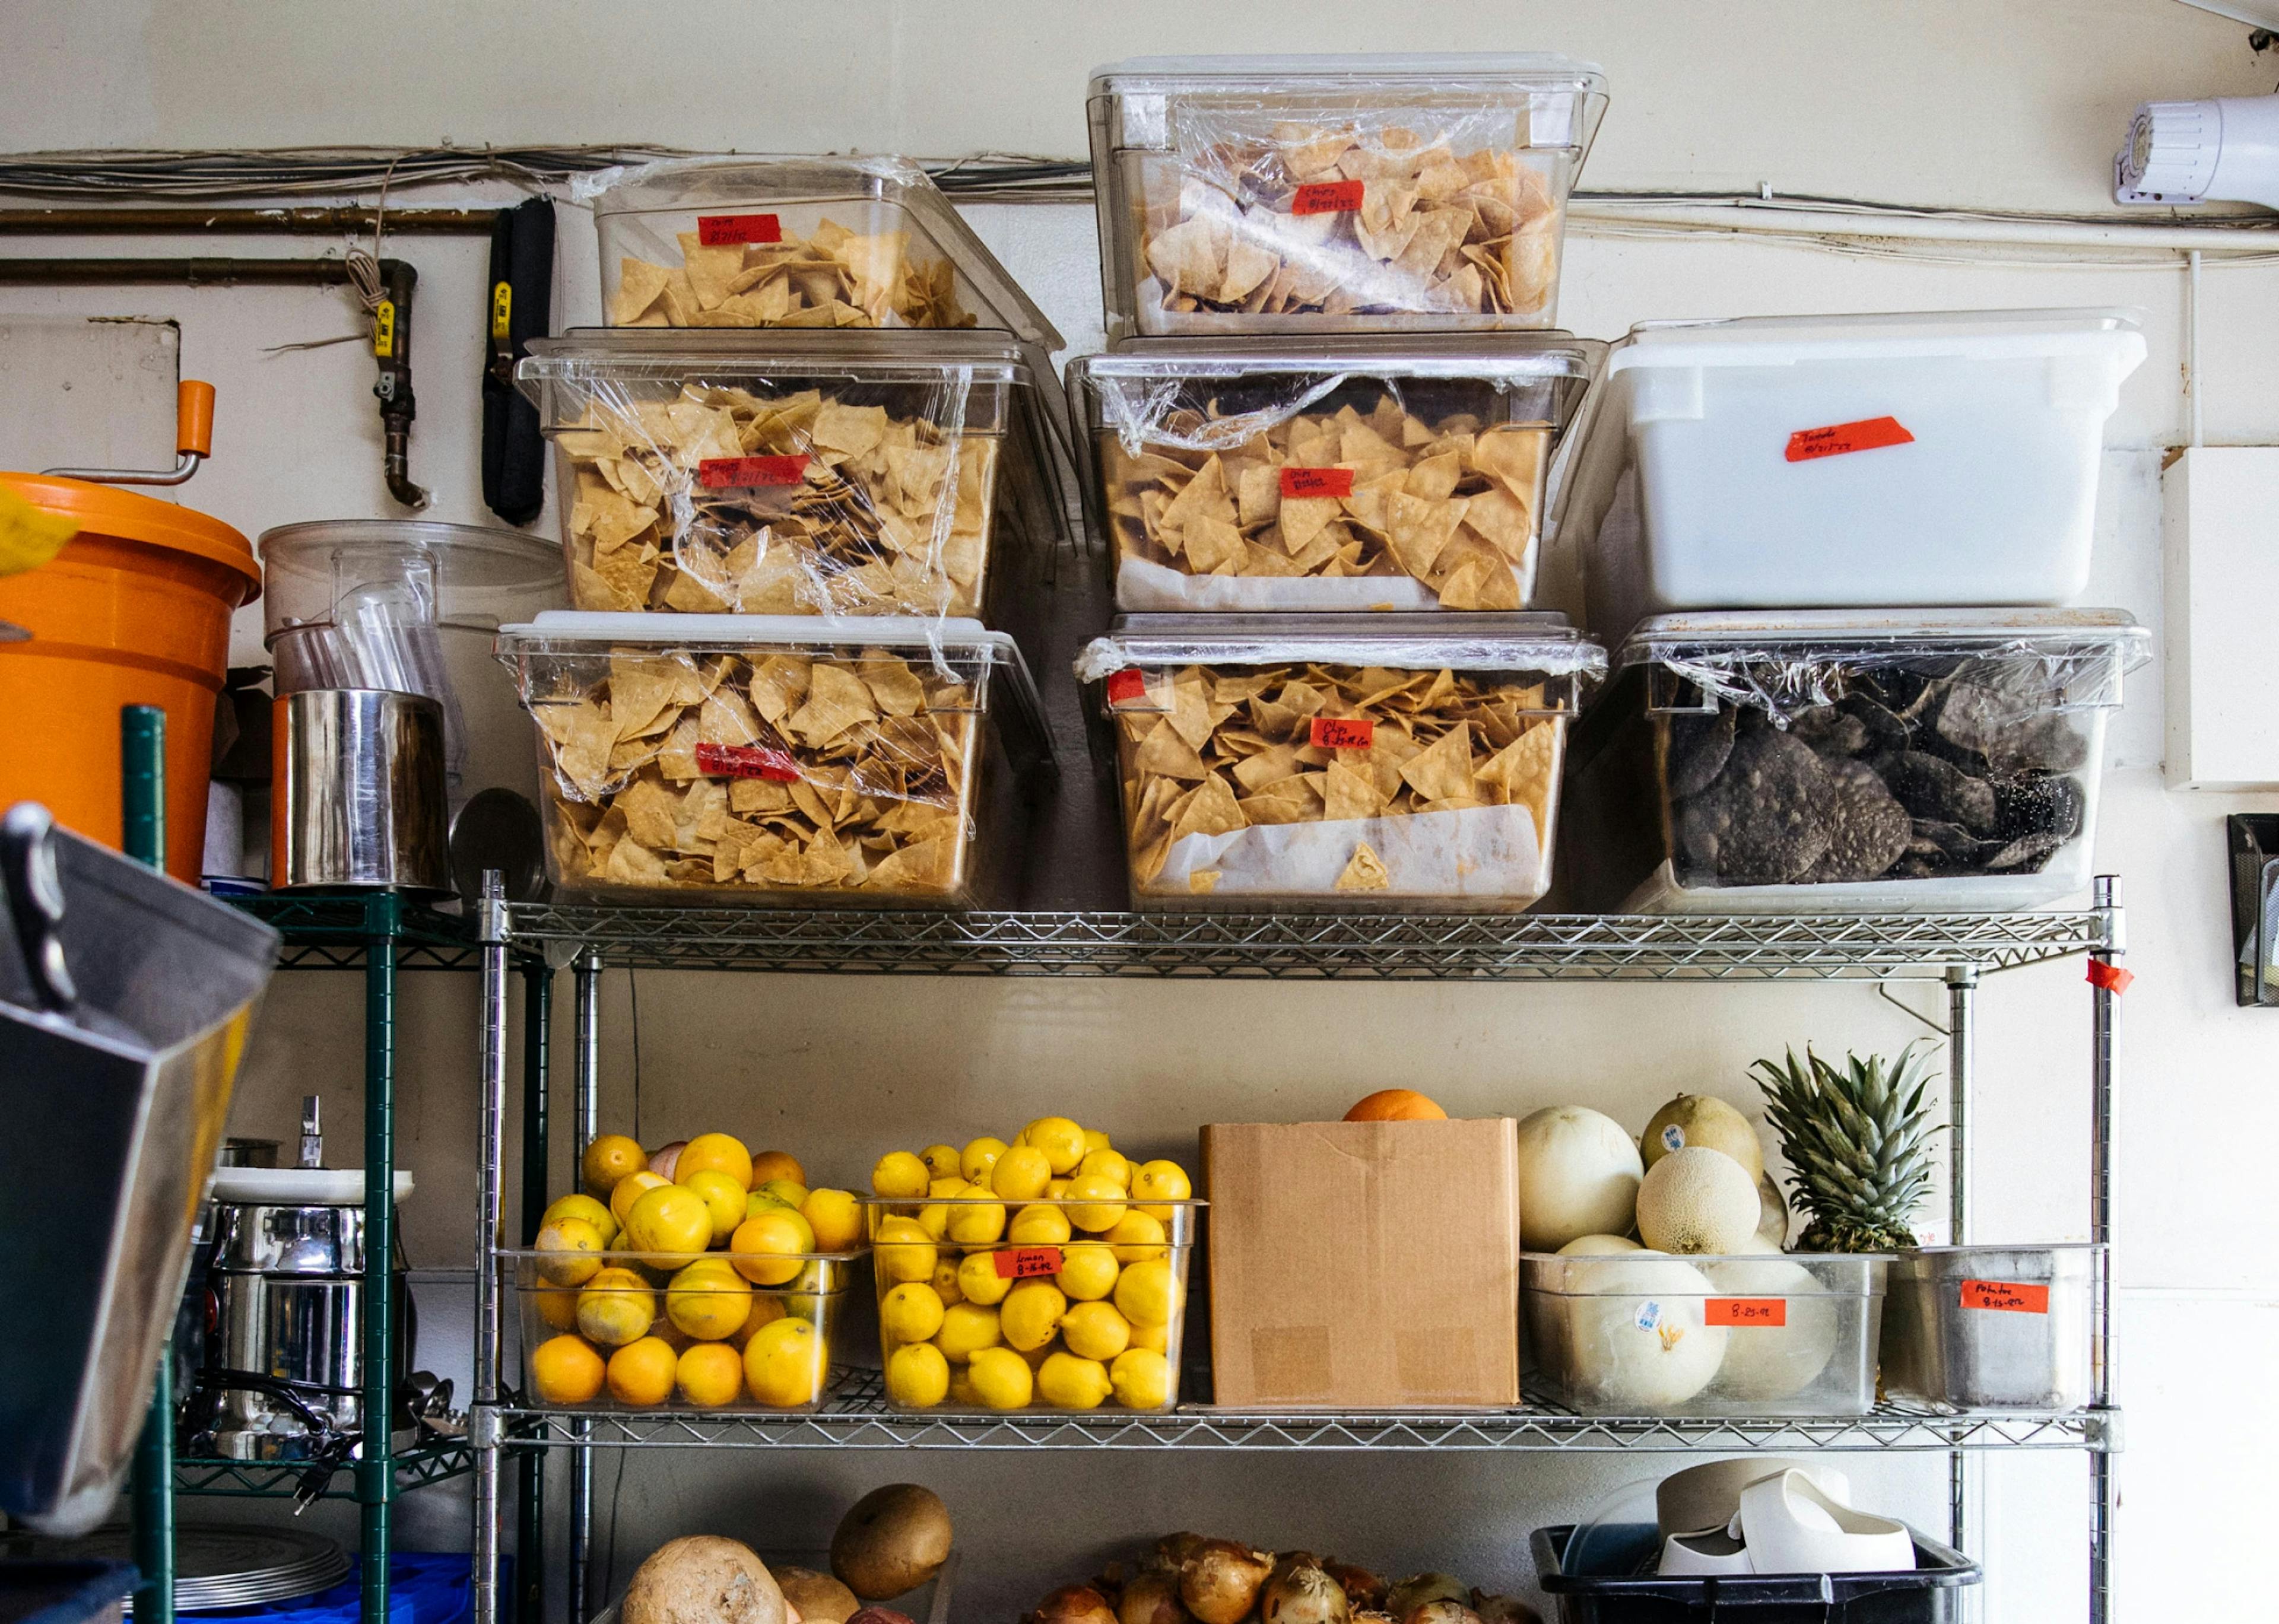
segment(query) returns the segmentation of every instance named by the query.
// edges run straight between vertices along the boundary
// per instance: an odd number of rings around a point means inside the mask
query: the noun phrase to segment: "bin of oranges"
[[[1169,1411],[1177,1403],[1189,1261],[1201,1209],[1185,1170],[1169,1160],[1134,1163],[1115,1150],[1105,1135],[1061,1116],[1034,1121],[1009,1143],[993,1138],[889,1154],[873,1170],[873,1195],[863,1202],[879,1299],[886,1399],[897,1409]]]
[[[538,1406],[579,1409],[798,1409],[820,1403],[852,1266],[863,1248],[861,1206],[850,1191],[809,1187],[801,1164],[784,1152],[753,1153],[729,1134],[710,1133],[649,1153],[625,1135],[602,1135],[589,1145],[581,1167],[584,1189],[549,1206],[531,1250],[502,1254],[520,1315],[526,1398]]]

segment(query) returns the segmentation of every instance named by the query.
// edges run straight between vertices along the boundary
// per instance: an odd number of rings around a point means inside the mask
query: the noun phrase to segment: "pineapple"
[[[1807,1050],[1804,1066],[1788,1051],[1784,1065],[1761,1059],[1752,1069],[1767,1095],[1768,1111],[1796,1180],[1798,1200],[1811,1218],[1798,1249],[1830,1252],[1885,1252],[1919,1245],[1910,1222],[1930,1183],[1930,1135],[1938,1130],[1921,1105],[1931,1075],[1927,1057],[1911,1043],[1888,1068],[1883,1057],[1848,1055],[1841,1070]]]

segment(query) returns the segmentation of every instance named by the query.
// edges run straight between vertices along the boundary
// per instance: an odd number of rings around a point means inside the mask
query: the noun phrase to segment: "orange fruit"
[[[699,1409],[717,1409],[734,1402],[742,1393],[744,1376],[743,1361],[739,1351],[717,1341],[694,1344],[678,1357],[676,1382],[681,1398]]]
[[[727,1134],[702,1133],[687,1143],[675,1162],[673,1180],[686,1184],[692,1174],[706,1171],[720,1172],[735,1180],[740,1190],[749,1190],[755,1183],[753,1159],[742,1143]]]
[[[1439,1105],[1418,1092],[1403,1088],[1392,1088],[1375,1092],[1354,1104],[1343,1119],[1348,1122],[1376,1122],[1433,1120],[1446,1120],[1447,1115]]]
[[[603,1134],[590,1141],[582,1158],[581,1175],[588,1193],[605,1199],[619,1179],[630,1173],[648,1168],[648,1155],[635,1140],[625,1135]]]
[[[612,1214],[620,1226],[620,1239],[624,1238],[623,1229],[633,1203],[642,1195],[652,1190],[666,1187],[671,1182],[660,1175],[643,1168],[627,1174],[615,1183],[609,1199],[609,1205]]]
[[[606,1372],[602,1357],[584,1339],[573,1335],[560,1335],[541,1343],[531,1354],[530,1367],[533,1395],[541,1404],[579,1406],[592,1401],[600,1393]]]
[[[786,1180],[804,1187],[809,1184],[803,1167],[798,1160],[787,1153],[771,1150],[760,1153],[751,1158],[752,1171],[748,1188],[755,1188],[771,1180]]]
[[[671,1345],[660,1337],[645,1337],[618,1349],[609,1359],[606,1374],[609,1394],[622,1404],[645,1407],[663,1404],[671,1394],[678,1371],[679,1358]]]

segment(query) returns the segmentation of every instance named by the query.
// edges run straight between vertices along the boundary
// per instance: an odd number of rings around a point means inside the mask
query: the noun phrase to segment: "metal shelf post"
[[[1968,1238],[1972,1177],[1971,1113],[1974,1084],[1975,998],[1979,982],[1978,967],[1968,964],[1952,967],[1946,971],[1949,1153],[1948,1230],[1950,1244],[1965,1245]],[[1973,1476],[1976,1467],[1966,1453],[1958,1448],[1949,1455],[1949,1544],[1968,1555],[1975,1544]],[[1976,1590],[1961,1602],[1968,1617],[1978,1609]]]
[[[495,1624],[499,1612],[497,1593],[500,1478],[499,1368],[501,1350],[499,1285],[495,1261],[503,1221],[502,1161],[504,1111],[508,963],[502,882],[497,872],[486,873],[479,915],[482,961],[476,1294],[477,1314],[474,1344],[474,1390],[470,1416],[470,1440],[475,1451],[472,1575],[473,1608],[477,1624]]]
[[[173,1354],[171,1345],[162,1350],[133,1464],[133,1551],[141,1579],[132,1596],[138,1624],[174,1624],[174,1543]],[[129,705],[121,707],[122,848],[127,855],[151,868],[164,869],[165,854],[165,713],[159,706]]]
[[[364,964],[364,1060],[365,1268],[362,1335],[364,1374],[362,1441],[354,1474],[360,1519],[360,1617],[363,1624],[388,1624],[394,1486],[393,1420],[396,1374],[393,1360],[394,1313],[393,1089],[395,1076],[396,969],[394,942],[401,923],[402,895],[377,891],[365,899],[365,931],[372,942]]]
[[[2104,946],[2091,954],[2091,1239],[2104,1248],[2094,1281],[2092,1365],[2094,1410],[2104,1411],[2111,1406],[2113,1090],[2120,995],[2127,972],[2119,967],[2126,948],[2119,877],[2101,875],[2095,881],[2094,905],[2105,920]],[[2115,1464],[2109,1452],[2099,1452],[2091,1459],[2091,1536],[2088,1609],[2091,1624],[2107,1624],[2112,1616],[2112,1551],[2117,1501]]]
[[[582,1164],[587,1147],[598,1134],[600,1041],[599,1000],[602,967],[599,955],[589,949],[578,956],[573,972],[575,1023],[573,1177],[582,1177]],[[593,1470],[591,1452],[579,1449],[571,1461],[571,1512],[567,1558],[568,1619],[571,1624],[585,1624],[590,1612],[587,1603],[593,1500]],[[576,1430],[582,1437],[590,1430],[581,1422]]]
[[[523,966],[523,1155],[520,1231],[526,1237],[533,1237],[547,1204],[549,1166],[549,1112],[548,1092],[552,973],[541,961]],[[521,1624],[541,1624],[544,1614],[544,1457],[533,1452],[524,1454],[518,1464],[516,1568],[517,1615]]]

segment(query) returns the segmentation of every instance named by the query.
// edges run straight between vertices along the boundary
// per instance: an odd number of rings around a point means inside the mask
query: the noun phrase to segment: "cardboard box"
[[[1517,1291],[1519,1252],[1515,1122],[1500,1120],[1209,1125],[1201,1133],[1210,1216],[1208,1245],[1215,1398],[1219,1406],[1365,1409],[1516,1406],[1519,1400]]]

